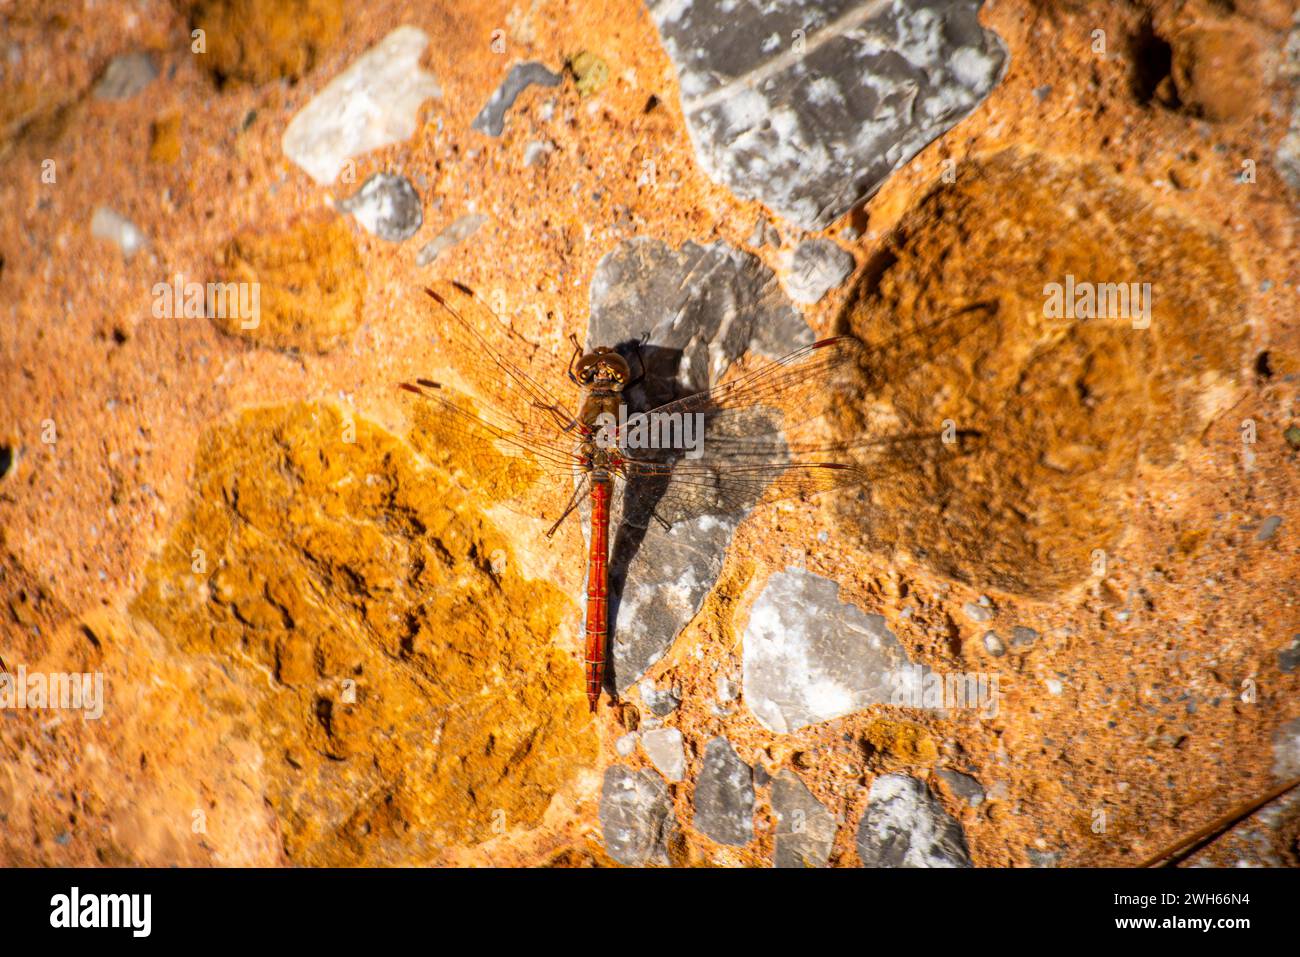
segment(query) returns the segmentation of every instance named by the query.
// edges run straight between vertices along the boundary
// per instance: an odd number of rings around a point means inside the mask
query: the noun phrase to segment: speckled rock
[[[773,779],[771,800],[776,823],[773,864],[778,868],[824,867],[827,863],[836,832],[836,820],[813,795],[796,775],[789,771],[782,771]]]
[[[663,842],[671,808],[666,785],[658,775],[647,769],[635,771],[616,764],[605,771],[599,814],[606,849],[615,860],[626,865],[643,865],[664,852]]]
[[[868,807],[860,823],[857,835],[857,851],[864,867],[948,868],[972,866],[962,828],[946,811],[923,782],[904,774],[887,774],[875,779],[870,789]]]
[[[869,615],[839,599],[839,587],[835,582],[796,567],[772,575],[754,605],[743,637],[744,702],[763,726],[776,732],[788,732],[893,699],[895,688],[893,673],[911,664],[903,648],[879,615]]]
[[[971,111],[1000,80],[1008,58],[999,39],[978,25],[978,0],[898,0],[889,4],[869,0],[749,0],[728,4],[698,3],[687,0],[650,0],[647,5],[679,77],[682,105],[699,161],[708,174],[743,197],[759,200],[805,229],[822,229],[875,190],[889,174]],[[741,36],[754,37],[754,42],[734,42]]]
[[[985,791],[977,779],[967,774],[949,769],[941,769],[936,772],[938,777],[942,779],[955,795],[965,801],[972,807],[976,807],[983,803],[986,798]]]
[[[753,839],[754,786],[751,768],[739,758],[726,738],[718,737],[709,741],[705,750],[702,768],[697,779],[694,798],[694,821],[696,828],[718,843],[742,847]]]

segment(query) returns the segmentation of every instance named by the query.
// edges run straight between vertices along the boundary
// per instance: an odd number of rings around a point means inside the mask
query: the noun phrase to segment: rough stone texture
[[[666,784],[658,775],[647,769],[633,771],[621,765],[614,765],[606,770],[601,796],[599,816],[606,849],[613,859],[625,865],[642,865],[663,854],[665,833],[671,811]]]
[[[410,26],[402,26],[388,34],[380,43],[365,52],[323,88],[288,124],[282,142],[284,153],[322,186],[332,183],[351,158],[409,138],[416,132],[419,109],[428,98],[441,98],[441,91],[434,77],[418,65],[429,39],[422,31]]]
[[[694,826],[711,839],[721,844],[743,846],[753,839],[754,786],[751,768],[738,757],[727,738],[717,737],[709,741],[705,749],[702,766],[696,781],[694,797]]]
[[[673,712],[681,705],[680,696],[671,689],[656,689],[654,682],[647,679],[641,681],[638,686],[643,701],[654,716],[663,717]]]
[[[205,48],[200,61],[220,85],[234,81],[260,85],[282,79],[299,80],[338,39],[343,21],[345,0],[194,0],[188,4],[191,26],[204,32]]]
[[[681,781],[685,773],[686,763],[681,732],[673,728],[646,730],[641,736],[641,744],[651,761],[668,781]]]
[[[853,256],[833,241],[824,239],[815,239],[800,243],[791,254],[785,278],[785,287],[796,302],[807,304],[816,304],[832,289],[840,285],[852,273],[855,263]]]
[[[528,86],[535,85],[554,87],[560,84],[562,77],[546,68],[542,63],[526,62],[513,66],[502,83],[474,119],[472,128],[497,138],[503,134],[506,115],[518,97]]]
[[[774,866],[780,868],[824,867],[827,863],[837,828],[834,818],[812,794],[798,777],[790,771],[783,771],[773,779],[771,802],[776,821],[773,862]]]
[[[1294,581],[1300,521],[1296,195],[1271,164],[1296,104],[1290,81],[1245,68],[1222,78],[1255,82],[1262,109],[1245,119],[1208,120],[1135,97],[1132,74],[1159,61],[1129,46],[1149,16],[1161,38],[1221,22],[1262,29],[1259,65],[1285,50],[1294,4],[1281,0],[1115,3],[1002,0],[979,11],[1016,60],[989,100],[892,176],[829,236],[856,255],[866,282],[805,311],[818,337],[840,329],[835,302],[861,296],[878,353],[861,404],[875,435],[916,425],[893,417],[896,398],[936,433],[946,414],[994,439],[988,458],[919,463],[949,476],[891,475],[865,489],[762,508],[736,530],[720,579],[652,676],[681,700],[669,718],[690,753],[686,779],[669,791],[681,832],[664,844],[681,866],[771,866],[775,827],[758,767],[754,841],[720,846],[688,824],[703,745],[719,734],[774,775],[791,769],[843,819],[832,862],[857,864],[853,841],[873,777],[910,766],[863,740],[903,746],[920,735],[876,733],[882,714],[924,728],[948,765],[980,779],[988,799],[971,812],[939,777],[929,782],[964,827],[977,866],[1129,866],[1273,786],[1274,733],[1300,716],[1300,671],[1278,667],[1296,632]],[[19,463],[0,483],[0,657],[6,665],[104,672],[109,706],[100,722],[36,711],[0,714],[0,863],[12,866],[290,866],[279,806],[286,756],[263,748],[269,675],[244,649],[189,655],[127,612],[158,559],[193,561],[172,537],[190,510],[201,438],[262,404],[335,396],[453,478],[412,477],[431,493],[464,488],[469,512],[487,511],[511,549],[506,568],[563,593],[557,633],[521,624],[516,631],[577,661],[585,542],[575,521],[549,541],[525,472],[449,446],[435,416],[394,384],[418,375],[462,381],[477,356],[448,342],[419,287],[440,276],[461,280],[497,303],[509,357],[567,400],[568,334],[584,339],[590,281],[603,257],[634,236],[753,249],[770,268],[806,235],[787,223],[760,248],[747,242],[763,208],[710,181],[694,158],[667,57],[649,15],[635,4],[365,4],[300,80],[214,84],[171,0],[7,5],[0,97],[0,439]],[[713,713],[716,674],[735,674],[754,584],[793,563],[830,578],[881,615],[918,664],[997,673],[1004,689],[999,718],[875,707],[784,736],[760,726],[742,703],[724,718]],[[153,317],[149,289],[177,274],[206,281],[233,235],[280,236],[383,169],[401,170],[427,200],[425,230],[402,246],[375,240],[344,216],[366,284],[360,325],[328,354],[267,348],[217,331],[210,320]],[[421,59],[449,93],[424,109],[412,138],[357,159],[357,178],[322,188],[282,154],[284,127],[329,79],[403,22],[430,34]],[[477,866],[607,866],[598,817],[602,775],[618,759],[622,710],[601,699],[594,756],[552,768],[566,777],[534,827],[518,814],[446,847],[438,861]],[[1119,253],[1133,259],[1116,274],[1155,281],[1156,332],[1120,331],[1066,363],[1025,377],[1023,361],[1101,330],[1041,330],[1043,283],[1069,269],[1081,278]],[[469,126],[515,55],[556,65],[586,47],[607,60],[611,81],[585,100],[571,83],[521,95],[499,140]],[[1171,442],[1175,463],[1140,459],[1114,508],[1103,576],[1091,570],[1093,496],[1044,490],[1078,480],[1062,453],[1139,453]],[[1196,856],[1200,865],[1300,865],[1300,807],[1279,800]],[[127,50],[155,50],[160,75],[135,98],[107,103],[90,95],[105,65]],[[448,221],[475,210],[495,221],[421,271],[415,252]],[[97,205],[125,213],[150,239],[131,260],[88,228]],[[978,640],[991,627],[1011,642],[1017,623],[1042,633],[1030,651],[986,659]],[[369,863],[411,864],[417,826],[363,847]],[[181,115],[178,161],[148,161],[152,124]],[[1069,566],[1046,602],[986,581],[1018,568],[1030,584]],[[1164,338],[1160,302],[1207,333],[1188,351]],[[963,542],[970,587],[934,570],[953,541]],[[1188,428],[1166,406],[1171,379],[1204,410]],[[367,485],[360,473],[315,493],[330,508]],[[1227,345],[1242,371],[1222,379],[1197,362]],[[984,591],[997,599],[997,620],[980,626],[961,612]],[[950,335],[952,312],[984,309],[968,340]],[[976,492],[1006,483],[992,529]],[[1215,294],[1226,262],[1242,269],[1238,295]],[[989,161],[1011,147],[1024,161],[992,176]],[[521,616],[550,603],[532,590],[515,596]],[[1087,830],[1093,808],[1114,809],[1106,834]],[[1107,57],[1092,55],[1086,39],[1099,27],[1111,41]],[[545,163],[523,165],[529,142],[548,143]],[[907,520],[947,509],[914,540]],[[1148,427],[1127,431],[1123,408],[1152,415]],[[335,623],[313,607],[298,621],[304,630]],[[1284,518],[1270,542],[1254,540],[1267,516]],[[1250,457],[1241,440],[1245,418],[1259,429]],[[1240,702],[1244,677],[1257,676],[1258,700]],[[347,793],[348,781],[317,790],[322,801]],[[1029,532],[1003,534],[1017,508]],[[496,28],[507,30],[504,55],[489,46]],[[193,811],[206,809],[206,834],[193,832]],[[303,311],[332,319],[329,298]],[[1257,161],[1255,183],[1242,178],[1245,157]],[[255,479],[278,480],[248,456]],[[1076,172],[1098,160],[1106,176]]]
[[[338,204],[338,209],[353,216],[362,227],[372,234],[391,242],[401,242],[413,236],[423,223],[423,214],[419,195],[406,177],[389,173],[377,173],[369,178],[358,192]]]
[[[870,789],[868,806],[857,831],[857,850],[862,865],[868,867],[947,868],[972,866],[962,828],[945,810],[923,782],[904,774],[888,774],[876,778]]]
[[[900,548],[944,575],[1020,594],[1052,595],[1092,577],[1096,550],[1113,551],[1130,514],[1128,496],[1140,468],[1169,466],[1179,458],[1181,445],[1232,404],[1246,359],[1248,336],[1243,283],[1222,236],[1171,210],[1157,209],[1099,166],[1070,164],[1012,150],[965,164],[955,184],[938,184],[901,223],[887,263],[849,316],[849,327],[867,343],[869,391],[888,400],[892,413],[873,426],[879,413],[864,406],[842,427],[865,435],[886,427],[924,434],[951,422],[975,436],[946,455],[873,485],[866,501],[843,499],[848,530],[892,555]],[[1134,315],[1060,320],[1046,316],[1045,286],[1071,276],[1090,283],[1151,283],[1149,328],[1134,328]],[[1010,193],[1018,194],[1019,215],[1009,222],[1005,207]],[[1110,442],[1113,435],[1135,436],[1132,442]]]
[[[628,392],[631,408],[654,408],[717,382],[732,362],[750,350],[774,358],[812,340],[812,332],[777,285],[774,274],[753,256],[720,243],[704,246],[689,242],[679,251],[651,238],[625,242],[602,258],[592,280],[587,342],[621,346],[630,357],[643,336],[642,356],[648,371],[648,387]],[[612,676],[615,689],[623,693],[663,656],[682,627],[695,615],[718,576],[729,540],[743,515],[704,516],[676,522],[666,531],[634,499],[618,498],[612,516],[611,582],[616,599],[612,607]]]
[[[246,700],[221,704],[244,712],[265,759],[267,799],[278,818],[288,859],[299,864],[330,865],[437,861],[448,845],[486,841],[496,828],[535,827],[554,793],[594,757],[594,742],[582,697],[579,665],[551,642],[568,602],[554,586],[524,579],[509,560],[498,574],[477,557],[511,552],[506,537],[468,503],[445,474],[422,463],[398,437],[334,406],[304,403],[254,409],[207,434],[198,458],[193,501],[149,572],[149,582],[131,608],[176,653],[227,659],[244,683]]]
[[[848,714],[872,704],[891,703],[896,686],[890,674],[911,664],[905,652],[880,615],[870,615],[839,599],[839,587],[835,582],[795,567],[773,574],[753,606],[744,636],[744,701],[763,727],[782,733]]]
[[[1284,780],[1300,776],[1300,717],[1280,726],[1273,735],[1273,750],[1274,754],[1273,775],[1280,780]]]
[[[232,238],[221,251],[217,260],[221,282],[256,283],[259,291],[259,313],[256,324],[238,316],[210,316],[212,323],[224,332],[268,347],[326,353],[347,339],[360,325],[367,281],[351,230],[339,218],[307,223],[286,231],[266,234],[248,233]]]
[[[817,0],[718,4],[680,0],[650,0],[647,4],[679,76],[682,105],[699,161],[710,176],[743,197],[759,200],[805,229],[822,229],[878,188],[884,179],[973,109],[999,81],[1007,58],[1000,40],[978,25],[978,0]],[[749,42],[727,42],[744,35]]]

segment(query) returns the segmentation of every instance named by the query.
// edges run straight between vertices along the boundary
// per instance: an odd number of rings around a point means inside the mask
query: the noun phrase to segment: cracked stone
[[[891,703],[898,688],[894,676],[912,671],[905,651],[880,615],[869,614],[839,599],[839,584],[796,567],[772,575],[753,606],[743,639],[743,686],[745,703],[764,728],[784,734],[876,704]]]
[[[472,122],[472,128],[495,137],[502,135],[506,113],[511,109],[519,95],[530,85],[540,85],[546,87],[556,87],[562,82],[562,76],[549,70],[539,62],[526,62],[513,66],[505,79]]]
[[[774,849],[774,866],[779,868],[826,867],[836,832],[836,820],[791,771],[782,771],[773,780],[771,802],[776,821]]]
[[[962,827],[947,812],[925,784],[906,774],[887,774],[875,779],[870,789],[867,809],[860,823],[857,835],[857,851],[864,867],[955,868],[972,866]]]
[[[319,92],[288,124],[282,140],[283,153],[321,185],[331,184],[353,157],[409,139],[415,134],[420,106],[428,99],[443,96],[434,76],[418,65],[429,37],[416,27],[402,26],[388,34],[383,40],[362,54]]]
[[[688,0],[648,0],[647,6],[678,75],[682,106],[699,162],[710,177],[747,199],[757,199],[804,229],[823,229],[876,190],[892,172],[973,110],[1001,80],[1008,58],[1000,39],[978,23],[979,0],[744,0],[726,5]],[[736,42],[735,37],[767,38],[757,43]]]
[[[646,768],[636,772],[619,764],[608,768],[604,776],[599,814],[605,846],[610,855],[619,863],[635,866],[665,855],[664,841],[671,809],[666,783],[656,774]]]
[[[739,758],[726,738],[718,737],[709,741],[705,750],[703,765],[696,783],[694,823],[699,830],[716,842],[734,846],[743,846],[753,839],[754,786],[751,767]]]

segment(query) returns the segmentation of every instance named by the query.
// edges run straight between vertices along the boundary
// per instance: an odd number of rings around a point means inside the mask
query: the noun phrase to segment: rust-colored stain
[[[249,410],[209,432],[197,458],[190,509],[147,572],[148,583],[131,608],[181,653],[213,657],[237,671],[246,701],[239,705],[256,730],[269,777],[268,799],[278,814],[288,858],[304,864],[366,864],[435,861],[448,846],[478,843],[506,830],[537,825],[553,794],[594,758],[594,736],[582,707],[581,671],[554,641],[570,603],[554,586],[521,578],[509,542],[451,485],[443,471],[423,465],[400,439],[329,404],[300,403]]]
[[[259,84],[281,79],[295,80],[303,76],[336,41],[342,28],[344,0],[193,0],[187,4],[190,23],[194,30],[204,30],[206,46],[203,63],[219,82],[235,81]]]
[[[937,571],[976,586],[1044,597],[1098,576],[1125,532],[1138,464],[1175,468],[1182,447],[1237,398],[1250,327],[1242,283],[1223,237],[1162,208],[1095,165],[1066,163],[1035,152],[1009,151],[964,163],[955,184],[938,186],[903,219],[879,256],[878,276],[869,269],[861,299],[846,317],[849,330],[869,344],[863,407],[854,411],[863,437],[882,434],[941,435],[946,428],[977,433],[973,439],[876,485],[866,506],[850,509],[848,523],[874,547],[907,551]],[[1065,286],[1068,277],[1091,283],[1149,284],[1149,316],[1135,306],[1144,289],[1132,290],[1128,316],[1050,317],[1044,277]]]
[[[353,234],[346,223],[338,218],[304,223],[284,231],[268,233],[247,232],[232,238],[221,251],[217,264],[221,282],[258,284],[258,314],[250,317],[235,309],[226,310],[226,315],[211,315],[212,322],[222,331],[268,347],[326,353],[340,344],[359,327],[367,286],[363,265]]]

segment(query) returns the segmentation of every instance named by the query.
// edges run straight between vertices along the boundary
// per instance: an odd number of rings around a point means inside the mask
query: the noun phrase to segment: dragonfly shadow
[[[629,568],[641,548],[652,525],[664,521],[656,516],[656,507],[669,485],[670,475],[650,477],[630,477],[623,484],[619,522],[613,534],[609,564],[609,640],[611,652],[608,656],[604,677],[605,688],[612,698],[617,698],[617,662],[612,650],[617,630],[618,614]],[[626,339],[614,348],[627,360],[635,378],[641,376],[640,381],[623,393],[629,415],[648,412],[691,392],[679,384],[683,350]],[[643,451],[640,457],[669,462],[679,453],[663,449]]]

